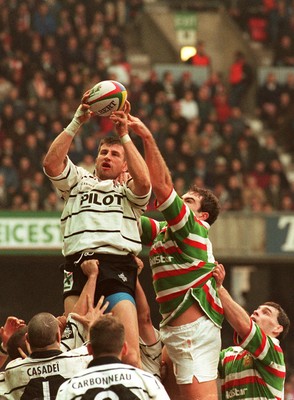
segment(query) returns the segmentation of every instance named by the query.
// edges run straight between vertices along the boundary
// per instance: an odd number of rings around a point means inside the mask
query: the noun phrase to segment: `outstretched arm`
[[[49,176],[54,177],[60,175],[63,171],[66,165],[66,157],[69,151],[70,147],[75,135],[78,131],[84,122],[86,122],[91,117],[91,113],[89,109],[90,106],[85,103],[85,102],[88,97],[89,91],[84,94],[82,100],[82,104],[78,108],[74,115],[73,119],[70,123],[55,139],[52,143],[45,157],[43,162],[43,166],[46,172]]]
[[[241,338],[245,338],[250,330],[251,325],[251,321],[249,316],[247,312],[237,303],[233,299],[227,290],[222,286],[225,276],[225,270],[223,264],[216,264],[213,274],[217,284],[218,292],[221,301],[223,306],[224,312],[225,317],[229,323]]]
[[[93,259],[91,260],[86,260],[81,264],[81,268],[83,272],[87,277],[87,281],[85,284],[77,302],[76,303],[72,311],[73,313],[81,315],[85,315],[88,310],[88,302],[90,301],[93,306],[94,304],[94,300],[96,285],[98,277],[99,271],[99,264],[98,260]]]
[[[126,106],[124,111],[118,111],[111,114],[110,119],[114,122],[117,134],[120,138],[125,151],[125,155],[129,172],[132,178],[129,184],[129,186],[135,194],[139,196],[143,196],[149,193],[151,184],[150,181],[150,176],[148,168],[143,158],[134,144],[130,137],[128,133],[128,113],[130,109],[130,104],[127,100]]]
[[[152,187],[159,204],[166,200],[169,195],[172,191],[173,185],[171,177],[170,172],[150,131],[140,119],[129,114],[128,115],[128,126],[132,129],[134,133],[142,138],[144,147],[145,154],[145,158],[150,174]]]
[[[151,317],[150,308],[144,291],[139,280],[139,277],[137,277],[137,281],[135,295],[137,311],[138,318],[139,334],[144,343],[148,345],[151,345],[157,342],[157,338],[154,329]],[[139,274],[144,266],[143,261],[139,258],[135,257],[136,263],[137,261],[138,268]]]

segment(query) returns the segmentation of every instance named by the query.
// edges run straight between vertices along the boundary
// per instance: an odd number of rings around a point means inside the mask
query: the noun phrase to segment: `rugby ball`
[[[113,111],[121,110],[124,106],[127,96],[127,91],[125,87],[120,83],[116,81],[112,80],[106,80],[98,83],[90,89],[89,97],[87,102],[90,106],[91,111],[98,116],[105,117],[109,116]]]

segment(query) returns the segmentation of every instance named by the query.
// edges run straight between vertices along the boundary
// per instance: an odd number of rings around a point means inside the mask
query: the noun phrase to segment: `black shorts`
[[[80,295],[87,280],[87,276],[82,271],[80,266],[83,261],[93,259],[99,260],[99,272],[96,286],[95,297],[95,305],[102,294],[106,297],[115,293],[122,292],[128,293],[135,298],[135,292],[138,266],[134,258],[131,254],[127,255],[117,255],[93,253],[86,252],[83,254],[79,253],[65,258],[66,262],[61,266],[64,271],[65,278],[63,298],[73,295]]]

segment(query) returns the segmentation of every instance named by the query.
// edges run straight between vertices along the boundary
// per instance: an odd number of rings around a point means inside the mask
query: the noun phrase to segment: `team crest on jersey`
[[[246,367],[247,368],[252,366],[253,364],[253,360],[251,356],[252,355],[246,354],[243,359],[243,363],[244,367]]]
[[[74,338],[74,334],[70,323],[67,323],[64,331],[62,337],[62,339],[70,339]]]
[[[72,289],[73,285],[73,274],[72,272],[64,271],[64,279],[63,283],[64,285],[64,291],[68,291]]]

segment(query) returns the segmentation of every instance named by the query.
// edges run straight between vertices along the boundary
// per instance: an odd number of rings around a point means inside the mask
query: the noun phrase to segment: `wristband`
[[[131,141],[131,139],[129,135],[130,134],[127,134],[123,136],[120,138],[122,144],[124,144]]]
[[[79,121],[75,118],[74,118],[64,130],[66,134],[67,134],[72,137],[74,137],[78,131],[81,125]]]
[[[6,356],[7,355],[7,351],[5,351],[3,347],[3,343],[1,343],[0,346],[0,355],[5,355]]]

